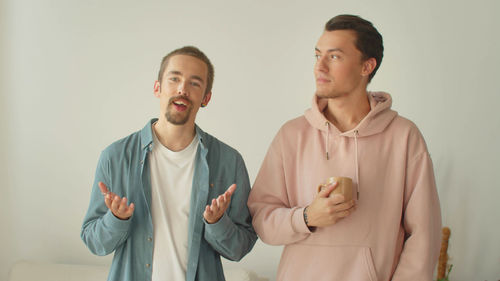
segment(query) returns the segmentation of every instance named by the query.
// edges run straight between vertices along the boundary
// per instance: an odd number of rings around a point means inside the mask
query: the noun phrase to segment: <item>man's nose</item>
[[[328,72],[328,67],[326,58],[328,58],[325,56],[320,56],[317,60],[315,65],[315,69],[318,71],[323,72]]]
[[[181,82],[180,84],[179,82],[178,89],[178,95],[188,95],[188,89],[187,85],[188,86],[187,82]]]

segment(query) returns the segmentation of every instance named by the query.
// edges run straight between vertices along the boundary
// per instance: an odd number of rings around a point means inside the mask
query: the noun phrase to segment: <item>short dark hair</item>
[[[193,46],[185,46],[174,50],[169,53],[164,57],[163,57],[158,75],[158,80],[161,84],[163,74],[168,64],[169,59],[173,56],[178,55],[186,55],[194,57],[199,59],[204,62],[207,66],[208,71],[207,78],[206,86],[205,95],[211,91],[213,83],[214,77],[214,68],[212,64],[206,55],[202,51],[197,48]]]
[[[376,66],[369,76],[369,83],[380,66],[382,61],[384,48],[383,45],[383,40],[381,35],[373,25],[372,23],[356,15],[351,15],[345,14],[336,16],[329,20],[325,25],[325,31],[344,30],[351,30],[355,32],[357,38],[355,44],[356,48],[362,53],[362,59],[366,60],[373,57],[376,61]]]

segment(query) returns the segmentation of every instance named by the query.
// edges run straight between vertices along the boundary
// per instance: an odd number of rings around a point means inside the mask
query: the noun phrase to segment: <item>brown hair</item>
[[[163,74],[168,64],[169,59],[173,56],[178,55],[186,55],[194,57],[199,59],[203,61],[207,66],[208,70],[206,86],[205,95],[211,91],[213,83],[214,75],[214,68],[212,64],[206,55],[201,51],[197,48],[193,46],[185,46],[174,50],[169,53],[164,57],[163,57],[158,75],[158,80],[161,84]]]
[[[345,14],[336,16],[329,20],[325,25],[325,31],[344,30],[351,30],[355,32],[357,38],[355,44],[356,48],[362,53],[362,59],[366,60],[370,58],[375,58],[376,62],[376,66],[370,75],[368,82],[370,82],[378,69],[382,61],[384,48],[383,45],[383,40],[381,35],[373,25],[372,23],[358,16]]]

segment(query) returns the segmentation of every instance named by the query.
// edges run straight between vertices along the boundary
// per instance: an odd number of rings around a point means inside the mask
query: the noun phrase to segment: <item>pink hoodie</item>
[[[275,137],[267,153],[250,194],[248,205],[252,215],[254,228],[264,243],[275,245],[285,245],[278,270],[277,280],[340,280],[344,281],[385,280],[431,280],[440,250],[441,219],[439,201],[436,190],[432,163],[423,138],[416,126],[390,109],[392,102],[390,94],[379,92],[368,93],[371,111],[353,130],[342,133],[321,114],[327,104],[327,100],[314,98],[312,108],[307,110],[304,115],[285,123]],[[312,234],[304,223],[303,209],[311,203],[317,192],[317,186],[331,176],[345,176],[353,179],[353,187],[359,191],[357,209],[349,216],[328,227],[318,228]]]

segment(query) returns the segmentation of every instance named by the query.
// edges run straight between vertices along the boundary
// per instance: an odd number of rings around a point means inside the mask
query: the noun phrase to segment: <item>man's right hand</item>
[[[127,198],[125,197],[122,198],[112,192],[110,192],[105,184],[100,181],[98,184],[102,194],[103,194],[106,206],[110,209],[114,216],[122,220],[127,220],[132,216],[135,206],[133,203],[127,206]]]
[[[337,187],[338,183],[334,183],[321,190],[316,196],[311,204],[307,207],[306,211],[309,227],[323,227],[333,225],[339,220],[351,214],[355,209],[355,204],[354,200],[345,203],[344,196],[340,194],[334,194],[330,197],[330,193]]]

